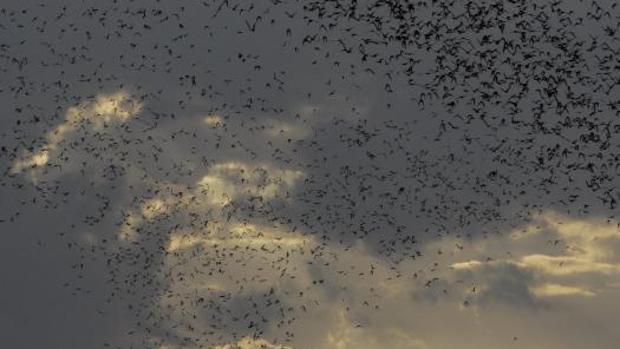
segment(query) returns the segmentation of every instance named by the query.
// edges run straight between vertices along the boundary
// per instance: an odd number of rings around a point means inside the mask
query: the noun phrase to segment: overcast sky
[[[615,348],[620,339],[616,324],[620,310],[620,220],[615,215],[618,200],[619,64],[618,10],[612,1],[596,4],[585,0],[543,3],[488,1],[459,4],[366,1],[169,1],[159,0],[51,1],[11,0],[0,3],[0,170],[3,174],[0,184],[0,342],[6,348],[218,348],[372,349]]]

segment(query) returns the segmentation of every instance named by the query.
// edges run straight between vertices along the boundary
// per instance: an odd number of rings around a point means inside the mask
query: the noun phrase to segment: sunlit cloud
[[[572,255],[553,256],[538,254],[523,256],[517,264],[524,267],[536,269],[548,274],[555,275],[568,275],[593,272],[591,273],[611,274],[620,272],[620,265],[607,263],[597,262],[589,258],[570,256]]]
[[[47,164],[49,160],[49,149],[44,149],[37,153],[32,153],[25,156],[24,159],[16,161],[11,169],[11,173],[14,174],[22,172],[25,169],[32,169],[37,167],[41,167]]]
[[[608,274],[620,273],[620,263],[615,261],[617,251],[608,245],[609,241],[620,240],[620,231],[618,227],[618,222],[609,220],[592,218],[588,219],[574,219],[562,216],[554,212],[542,214],[533,224],[543,226],[558,237],[553,241],[553,245],[561,243],[566,246],[560,255],[550,255],[538,253],[532,253],[522,256],[518,262],[521,266],[537,269],[545,273],[553,275],[569,275],[583,273],[593,273]]]
[[[511,242],[508,246],[501,235],[476,244],[477,252],[471,256],[481,256],[496,253],[510,245],[510,253],[500,258],[484,259],[477,257],[449,262],[453,274],[446,277],[453,280],[467,278],[474,280],[468,284],[476,284],[477,296],[486,292],[496,292],[489,285],[490,280],[497,280],[498,273],[505,273],[505,268],[509,266],[513,269],[515,278],[501,281],[513,283],[512,289],[522,288],[522,298],[531,304],[532,297],[545,298],[560,296],[571,296],[594,297],[603,289],[611,287],[613,279],[620,275],[620,262],[613,243],[620,241],[620,232],[617,221],[601,218],[588,218],[580,219],[567,217],[554,212],[544,212],[528,223],[507,235]],[[466,292],[465,296],[472,300],[472,295]],[[590,285],[587,289],[581,285]]]
[[[290,248],[296,248],[311,244],[313,240],[298,233],[293,233],[266,227],[263,227],[252,224],[233,224],[229,229],[230,236],[224,237],[216,237],[200,236],[193,235],[190,233],[172,233],[167,251],[172,252],[197,246],[209,247],[214,245],[233,246],[262,246],[268,248],[275,246]]]
[[[205,117],[204,118],[203,120],[206,125],[213,126],[217,126],[223,124],[224,121],[222,117],[218,115],[209,115]]]
[[[595,293],[586,289],[578,287],[573,286],[569,286],[558,284],[544,284],[532,288],[532,292],[538,297],[544,297],[567,296],[585,296],[587,297],[596,295]]]
[[[183,209],[219,217],[222,223],[216,223],[217,219],[208,224],[212,232],[227,231],[233,234],[232,236],[204,236],[180,237],[176,235],[171,236],[169,249],[174,250],[195,245],[210,245],[237,242],[245,244],[277,244],[283,246],[291,246],[300,244],[306,240],[284,236],[271,236],[272,229],[264,229],[257,233],[257,227],[251,224],[230,221],[231,217],[225,217],[220,210],[239,198],[246,197],[257,198],[265,202],[276,199],[286,199],[297,183],[304,176],[302,171],[275,168],[270,165],[257,165],[236,161],[213,164],[204,176],[193,186],[186,186],[174,183],[159,182],[151,184],[158,195],[152,198],[140,201],[138,207],[125,215],[123,224],[118,234],[122,240],[133,241],[138,237],[137,228],[142,224],[150,222]],[[244,232],[242,237],[233,235],[240,231]],[[200,229],[194,234],[203,234]]]
[[[123,222],[121,223],[121,227],[118,233],[118,238],[122,241],[135,242],[139,239],[138,230],[139,226],[143,223],[143,219],[136,214],[132,212],[125,216]]]
[[[450,266],[454,269],[457,270],[464,270],[473,269],[481,266],[483,263],[479,261],[473,260],[471,261],[454,263]]]
[[[264,339],[257,339],[246,337],[233,344],[229,344],[219,345],[212,348],[215,349],[293,349],[292,347],[279,345],[275,345],[270,343]]]
[[[46,144],[39,150],[35,152],[26,154],[21,158],[15,161],[11,169],[12,174],[20,173],[26,170],[32,170],[43,167],[49,163],[51,154],[57,151],[58,149],[68,136],[80,128],[89,128],[95,130],[101,131],[110,123],[117,122],[122,123],[141,112],[143,105],[131,97],[128,92],[122,90],[115,93],[98,95],[92,100],[70,108],[66,111],[65,121],[46,134]]]
[[[294,349],[294,348],[287,346],[273,344],[264,339],[260,338],[244,337],[238,341],[231,343],[222,344],[208,347],[210,349]],[[154,337],[149,341],[158,349],[198,349],[200,346],[194,346],[170,344],[164,344],[165,340],[161,338]],[[202,346],[199,348],[207,348]]]
[[[155,198],[147,201],[143,204],[141,208],[142,214],[146,219],[150,220],[158,216],[167,212],[168,210],[167,203],[160,198]]]
[[[440,341],[418,329],[434,311],[442,312],[443,316],[459,320],[446,321],[446,327],[461,331],[464,321],[470,330],[482,331],[473,323],[485,315],[487,322],[500,321],[507,306],[514,308],[543,309],[551,317],[553,308],[545,308],[549,302],[582,300],[592,301],[604,293],[602,288],[616,268],[611,255],[571,249],[565,247],[579,238],[580,234],[557,232],[556,227],[539,220],[530,223],[540,228],[524,227],[531,231],[528,236],[515,240],[510,234],[493,237],[464,248],[452,238],[434,241],[421,247],[433,262],[427,266],[424,257],[394,266],[388,261],[373,255],[363,242],[350,247],[324,246],[321,253],[310,256],[302,254],[321,245],[302,232],[286,227],[242,220],[234,214],[229,220],[219,214],[221,206],[208,200],[192,200],[193,196],[206,198],[210,191],[198,184],[185,190],[183,205],[192,202],[206,210],[212,210],[214,219],[203,229],[185,228],[173,231],[169,236],[164,267],[170,274],[170,284],[161,297],[161,313],[173,323],[184,316],[172,310],[181,301],[187,302],[183,309],[190,310],[189,301],[204,296],[205,302],[231,302],[238,297],[244,300],[276,290],[277,298],[303,316],[292,326],[298,338],[290,342],[290,348],[305,344],[318,349],[350,348],[371,349],[382,347],[419,349],[432,348]],[[224,162],[212,166],[205,172],[222,179],[221,188],[231,188],[230,198],[238,198],[256,190],[242,187],[256,182],[245,175],[258,166],[242,162]],[[141,202],[135,215],[145,222],[156,219],[164,212],[170,213],[174,204],[161,191],[160,196]],[[263,338],[246,342],[236,339],[225,344],[219,344],[219,348],[252,348],[255,344],[277,349],[282,338],[277,329],[266,326]],[[193,337],[192,328],[204,327],[206,319],[196,319],[174,329],[179,337]],[[428,294],[427,299],[433,299],[433,308],[427,308],[414,296],[420,292]],[[500,258],[482,258],[488,255],[498,254],[509,239],[511,251]],[[215,310],[200,308],[216,317],[210,321],[225,321],[226,317]],[[566,245],[552,249],[554,238],[566,238]],[[418,321],[405,315],[398,315],[398,311],[419,314]],[[220,254],[229,254],[226,263],[216,263]],[[598,236],[613,240],[615,234],[600,232]],[[599,277],[594,285],[587,277]],[[325,270],[312,265],[329,265]],[[567,266],[563,273],[555,270]],[[440,269],[439,265],[448,266],[447,270]],[[236,188],[230,183],[242,183]],[[418,276],[411,277],[413,270]],[[304,298],[297,296],[302,291]]]
[[[295,170],[281,169],[277,169],[267,165],[251,166],[247,164],[239,162],[226,162],[217,164],[211,167],[208,172],[198,183],[202,192],[206,194],[212,204],[222,206],[228,204],[236,198],[240,196],[256,196],[262,199],[267,200],[286,196],[287,189],[292,188],[299,179],[303,178],[303,172]]]

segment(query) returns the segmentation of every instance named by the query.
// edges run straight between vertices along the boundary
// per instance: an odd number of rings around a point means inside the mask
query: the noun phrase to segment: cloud
[[[496,263],[487,264],[479,270],[479,277],[476,277],[481,283],[477,292],[473,299],[479,304],[486,305],[493,305],[499,303],[520,306],[525,305],[533,307],[540,305],[531,291],[529,285],[533,283],[534,279],[534,275],[527,269],[520,268],[514,264],[500,261]]]
[[[531,225],[537,225],[548,231],[550,238],[539,242],[542,246],[547,245],[562,246],[560,253],[549,254],[539,253],[532,251],[523,251],[521,258],[516,261],[521,267],[534,269],[543,274],[551,276],[577,276],[584,273],[599,274],[603,278],[620,273],[620,262],[613,243],[620,241],[620,227],[615,220],[594,217],[583,219],[579,219],[562,216],[555,212],[548,212],[540,215],[527,229],[531,229]]]
[[[214,245],[237,246],[256,246],[270,249],[274,247],[297,248],[308,246],[313,243],[311,239],[300,234],[272,228],[265,226],[260,226],[245,223],[243,224],[231,224],[229,228],[229,236],[217,237],[209,237],[210,233],[205,236],[199,236],[195,233],[189,232],[175,232],[171,234],[167,251],[172,252],[197,246],[202,246],[206,248]]]
[[[593,296],[596,294],[594,292],[578,287],[561,285],[559,284],[544,284],[532,288],[532,292],[538,297],[570,296],[574,295],[581,296]]]
[[[538,254],[530,254],[522,257],[518,264],[526,268],[536,269],[546,274],[564,276],[585,273],[615,274],[620,273],[620,265],[607,263],[598,262],[589,258],[573,256],[569,255],[553,256]]]
[[[149,194],[135,196],[118,232],[121,242],[132,242],[131,246],[143,246],[153,235],[160,239],[162,256],[152,278],[162,283],[153,297],[158,301],[147,310],[160,320],[158,327],[167,329],[178,338],[213,338],[208,343],[216,348],[350,348],[373,349],[378,347],[413,348],[451,347],[423,332],[425,318],[441,313],[446,328],[457,331],[461,328],[480,329],[468,323],[490,314],[501,319],[521,308],[555,311],[546,306],[559,300],[576,299],[597,300],[609,289],[610,278],[618,272],[617,254],[610,243],[618,239],[614,223],[597,218],[575,219],[552,213],[543,214],[513,231],[485,239],[476,239],[467,246],[459,239],[431,240],[419,247],[425,256],[395,264],[372,252],[370,247],[361,242],[346,247],[324,241],[282,221],[269,221],[253,215],[253,202],[263,209],[273,209],[279,201],[291,203],[291,194],[307,175],[303,171],[258,161],[225,159],[210,162],[188,182],[150,178],[144,180]],[[91,109],[114,116],[116,108],[105,104]],[[269,321],[258,323],[242,320],[247,311],[255,311],[247,319],[261,316]],[[160,347],[176,348],[175,339],[160,339]],[[131,113],[120,113],[118,118],[110,118],[107,122],[125,122]],[[292,132],[278,126],[272,137]],[[206,335],[195,332],[199,328],[214,332]],[[212,120],[211,127],[222,123],[222,119]],[[431,308],[419,300],[432,300]],[[286,332],[296,334],[296,338],[287,338]],[[104,130],[103,123],[92,127]]]
[[[228,344],[216,346],[212,349],[292,349],[292,347],[279,345],[275,345],[270,343],[264,339],[257,339],[246,337],[233,344]]]
[[[260,338],[245,337],[235,342],[218,345],[210,347],[210,349],[295,349],[289,346],[277,345],[273,344],[264,339]],[[188,348],[187,345],[179,345],[166,343],[165,344],[166,340],[158,337],[154,337],[149,340],[158,349],[183,349]]]
[[[306,125],[301,125],[289,122],[277,120],[267,120],[266,133],[270,138],[275,139],[284,139],[282,140],[294,139],[296,140],[305,138],[310,135],[310,128]]]
[[[326,335],[325,348],[342,349],[354,348],[367,349],[371,349],[383,347],[409,349],[424,349],[428,348],[425,342],[413,336],[405,328],[391,327],[381,329],[371,328],[367,329],[362,326],[351,321],[344,310],[340,309],[335,317],[335,322],[331,329]]]
[[[620,265],[614,243],[620,242],[620,233],[617,222],[611,219],[591,217],[581,219],[564,216],[550,210],[537,216],[530,222],[505,235],[489,238],[476,244],[476,253],[479,257],[497,254],[510,248],[509,252],[498,258],[475,258],[450,262],[450,270],[442,276],[449,282],[468,280],[469,289],[475,284],[477,290],[475,295],[470,292],[462,293],[468,304],[482,304],[491,300],[499,301],[508,304],[520,304],[539,307],[543,304],[537,300],[545,300],[550,297],[565,296],[592,297],[611,288],[615,277],[620,274]]]
[[[195,185],[183,185],[172,182],[154,181],[147,183],[157,195],[150,198],[138,200],[137,207],[126,214],[118,234],[122,240],[136,241],[138,237],[137,232],[141,225],[156,221],[160,217],[172,216],[181,221],[183,214],[196,213],[194,218],[204,216],[205,224],[201,227],[193,227],[191,233],[178,228],[171,234],[168,248],[174,250],[198,244],[207,245],[237,241],[241,243],[291,245],[301,244],[305,239],[287,236],[283,231],[261,225],[237,221],[229,210],[236,210],[236,201],[249,200],[257,200],[264,204],[277,200],[286,201],[297,182],[304,177],[303,171],[279,169],[271,165],[261,164],[254,164],[238,161],[228,161],[214,164],[207,169],[206,174],[197,181]],[[202,233],[209,231],[208,237]]]
[[[213,126],[219,126],[223,124],[224,122],[223,118],[221,116],[217,115],[209,115],[205,117],[204,118],[203,120],[206,125]]]
[[[327,270],[307,269],[308,258],[299,254],[287,259],[287,269],[296,268],[295,279],[280,278],[280,271],[269,267],[271,262],[284,256],[286,249],[274,255],[258,249],[246,248],[240,240],[242,231],[237,231],[232,244],[223,244],[218,253],[235,253],[237,263],[221,263],[222,273],[201,277],[195,275],[189,278],[189,273],[210,258],[204,253],[214,254],[212,247],[201,250],[202,259],[187,259],[192,255],[196,255],[191,246],[203,246],[199,241],[176,249],[178,256],[168,256],[170,266],[175,266],[177,273],[184,275],[183,280],[173,283],[168,293],[172,298],[164,297],[165,304],[172,305],[182,299],[190,299],[204,292],[214,298],[243,294],[250,299],[261,299],[260,295],[272,288],[276,290],[273,297],[303,315],[288,329],[296,333],[296,339],[290,343],[291,347],[311,347],[320,349],[351,348],[373,349],[379,347],[410,348],[446,347],[441,345],[433,346],[433,342],[442,343],[432,336],[423,336],[420,327],[436,312],[441,312],[448,320],[443,319],[444,329],[452,332],[470,322],[468,310],[451,308],[451,300],[439,298],[433,307],[427,308],[411,297],[411,292],[416,288],[427,289],[408,277],[399,276],[399,270],[414,270],[423,260],[401,265],[397,269],[388,261],[377,258],[362,244],[343,250],[330,246],[331,253],[311,258],[316,264],[331,263]],[[446,287],[464,277],[484,279],[477,285],[475,300],[481,304],[498,306],[481,308],[470,314],[474,318],[479,312],[494,313],[504,305],[519,306],[526,301],[535,304],[538,298],[549,298],[560,292],[558,287],[541,284],[539,288],[529,287],[537,283],[534,272],[507,261],[485,261],[453,262],[454,270],[460,272],[447,279]],[[280,330],[269,325],[262,334],[267,342],[279,337]],[[219,305],[234,312],[233,306],[222,300]],[[311,287],[311,280],[324,279],[324,283]],[[192,328],[200,328],[202,320],[195,320]],[[181,335],[192,336],[190,332],[179,329]],[[563,292],[567,294],[569,286],[564,286]],[[237,275],[233,280],[224,275]],[[300,291],[304,291],[304,297],[297,296]],[[573,289],[572,295],[582,296]],[[260,230],[259,226],[253,226],[253,230]],[[243,280],[240,285],[234,279]]]
[[[287,188],[291,188],[297,181],[303,177],[303,172],[294,170],[283,169],[277,169],[271,166],[267,165],[250,166],[241,162],[225,162],[216,164],[210,167],[206,175],[197,183],[200,188],[201,192],[207,196],[212,204],[223,206],[228,204],[240,196],[252,196],[259,197],[263,200],[269,200],[279,197],[286,197]]]
[[[175,338],[195,338],[197,334],[193,329],[204,328],[215,319],[222,324],[208,329],[213,332],[202,342],[206,345],[220,345],[224,348],[251,348],[255,345],[271,348],[269,342],[258,340],[250,343],[246,340],[232,341],[242,335],[252,336],[275,325],[271,323],[256,322],[254,317],[245,319],[239,314],[258,302],[253,298],[270,290],[275,302],[285,292],[298,288],[299,283],[311,283],[310,275],[304,272],[307,251],[317,245],[313,238],[302,231],[279,222],[269,221],[244,214],[243,207],[254,204],[265,209],[277,202],[286,202],[288,195],[303,176],[301,171],[277,168],[273,165],[238,160],[211,163],[193,184],[182,184],[172,181],[145,181],[148,195],[136,196],[132,202],[133,208],[126,213],[118,235],[128,248],[154,242],[162,249],[161,264],[150,277],[163,281],[148,311],[166,320],[160,327],[174,326]],[[272,307],[256,314],[273,321],[278,315]],[[174,340],[159,338],[160,344],[174,347]],[[187,311],[196,313],[194,320],[185,318]],[[172,325],[177,321],[182,322],[183,326]],[[285,348],[274,344],[272,348]],[[272,340],[273,335],[264,340]]]
[[[62,144],[68,137],[79,129],[86,128],[97,131],[103,131],[109,123],[124,123],[130,118],[141,112],[142,108],[142,104],[131,97],[127,91],[121,90],[114,93],[97,95],[92,100],[84,102],[77,106],[69,108],[66,113],[65,120],[59,125],[47,133],[45,137],[46,143],[41,149],[35,152],[27,152],[22,158],[15,161],[10,171],[13,174],[17,174],[27,170],[31,172],[33,179],[37,176],[36,170],[42,168],[50,162],[51,158],[55,152],[59,151]]]

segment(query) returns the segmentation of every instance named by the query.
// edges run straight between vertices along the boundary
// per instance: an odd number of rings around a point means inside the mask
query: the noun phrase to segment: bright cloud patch
[[[543,284],[532,289],[535,295],[539,297],[556,296],[568,296],[572,295],[587,296],[593,296],[596,294],[588,290],[578,287],[568,286],[557,284]]]
[[[92,100],[70,108],[66,111],[65,121],[46,134],[46,144],[37,152],[26,154],[14,163],[11,169],[12,174],[20,173],[26,170],[38,168],[45,166],[50,160],[51,153],[55,152],[70,134],[81,128],[89,128],[95,130],[101,130],[105,128],[107,124],[115,122],[123,123],[140,112],[142,109],[142,104],[136,101],[125,91],[120,91],[115,93],[98,95]]]
[[[223,124],[223,118],[218,115],[211,115],[204,117],[204,119],[203,120],[205,124],[211,126],[215,126]]]
[[[450,262],[452,272],[445,276],[450,281],[469,285],[463,296],[468,302],[496,297],[511,296],[505,300],[514,300],[518,303],[526,302],[531,303],[537,298],[544,298],[560,296],[595,297],[599,293],[613,288],[613,280],[620,276],[620,257],[614,247],[620,240],[619,223],[613,220],[592,218],[586,219],[577,219],[563,216],[553,212],[547,212],[537,217],[530,223],[509,234],[510,240],[510,250],[508,254],[499,258],[479,258],[506,249],[505,237],[496,237],[478,244],[477,257],[469,260]],[[508,279],[510,269],[514,277]]]
[[[286,197],[287,188],[292,187],[296,182],[303,177],[303,173],[300,171],[276,169],[270,166],[250,166],[246,164],[238,162],[227,162],[213,165],[206,174],[198,183],[198,185],[211,203],[215,205],[226,205],[239,196],[255,196],[265,200],[269,200],[279,197]]]
[[[263,339],[255,339],[247,337],[242,339],[236,343],[232,344],[227,344],[214,347],[213,349],[292,349],[291,347],[278,345],[274,345]]]
[[[229,227],[230,236],[210,237],[210,233],[205,236],[195,236],[198,234],[186,233],[173,233],[170,238],[170,242],[167,250],[170,252],[198,246],[208,247],[220,245],[231,246],[256,246],[265,248],[282,247],[286,247],[290,248],[303,246],[311,243],[311,239],[293,233],[267,227],[261,227],[250,224],[236,224]]]

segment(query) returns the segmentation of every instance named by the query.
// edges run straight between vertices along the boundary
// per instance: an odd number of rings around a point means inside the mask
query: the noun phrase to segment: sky
[[[620,305],[620,218],[616,216],[618,193],[619,71],[618,11],[614,2],[438,1],[174,1],[154,0],[58,1],[7,0],[0,3],[0,172],[0,233],[0,342],[7,348],[305,349],[480,349],[513,348],[544,349],[615,348],[620,339],[616,324]]]

